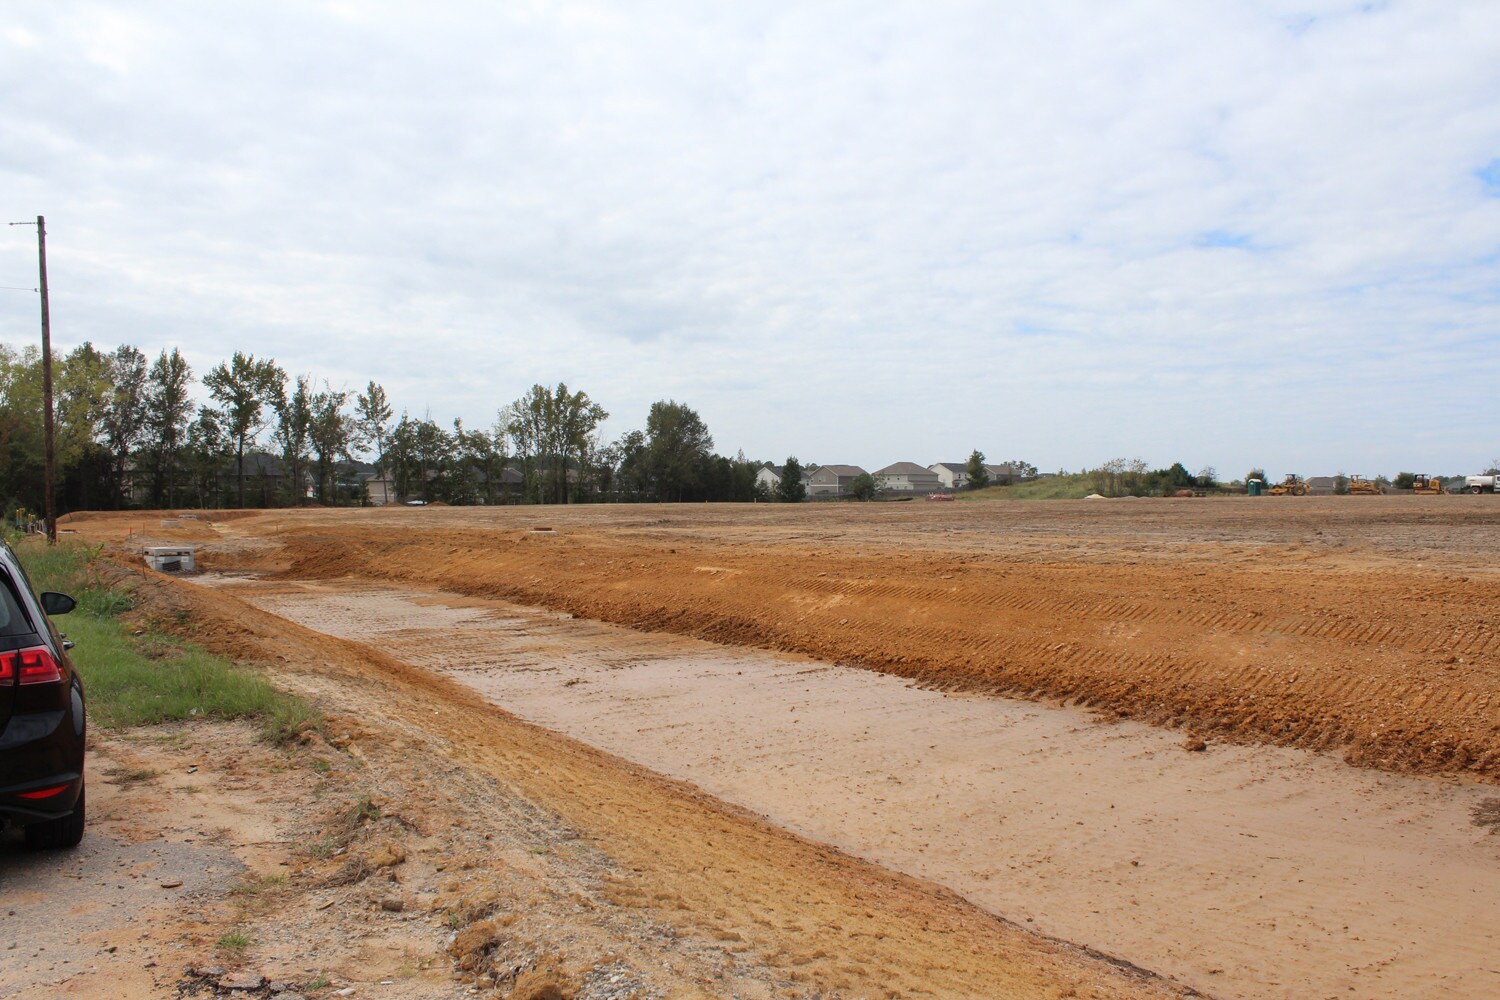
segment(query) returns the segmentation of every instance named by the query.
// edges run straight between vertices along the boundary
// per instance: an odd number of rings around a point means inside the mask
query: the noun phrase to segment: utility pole
[[[50,343],[50,323],[46,260],[45,227],[44,216],[38,215],[34,224],[37,230],[39,253],[39,285],[41,313],[44,413],[44,513],[48,544],[56,544],[55,469],[53,382]],[[29,221],[9,225],[33,225]]]

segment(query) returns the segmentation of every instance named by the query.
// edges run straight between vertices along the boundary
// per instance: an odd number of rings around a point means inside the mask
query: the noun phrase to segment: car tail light
[[[18,676],[20,685],[61,682],[63,677],[60,665],[45,646],[0,653],[0,683],[14,682]]]
[[[59,785],[16,794],[18,798],[30,800],[39,800],[56,796],[67,790],[70,786],[71,782]]]

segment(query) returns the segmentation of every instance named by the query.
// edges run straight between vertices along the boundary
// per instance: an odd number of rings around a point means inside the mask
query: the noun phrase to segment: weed
[[[251,944],[251,939],[243,932],[237,930],[228,932],[221,936],[216,943],[217,949],[227,956],[237,959],[241,957]]]
[[[326,988],[331,985],[331,980],[324,971],[319,971],[316,976],[305,985],[305,990],[317,990]]]
[[[155,777],[159,772],[149,768],[119,768],[107,772],[107,776],[112,783],[122,787],[145,782]]]
[[[322,860],[332,857],[337,847],[332,837],[324,836],[307,844],[303,851],[308,857],[318,860]]]
[[[267,875],[249,875],[244,877],[232,886],[231,893],[235,895],[254,897],[259,896],[286,883],[286,876],[277,874]]]

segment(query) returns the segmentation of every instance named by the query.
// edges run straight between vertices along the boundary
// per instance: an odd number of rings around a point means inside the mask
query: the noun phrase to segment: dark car
[[[11,548],[0,540],[0,827],[23,826],[27,845],[34,848],[64,848],[76,846],[82,838],[85,819],[84,766],[85,720],[82,684],[65,651],[72,646],[56,631],[47,616],[70,612],[76,604],[70,596],[54,593],[36,594]]]

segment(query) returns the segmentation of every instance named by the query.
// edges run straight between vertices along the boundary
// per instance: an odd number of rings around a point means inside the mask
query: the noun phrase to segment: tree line
[[[290,375],[273,360],[238,351],[200,378],[209,401],[194,402],[195,373],[178,349],[163,350],[153,359],[129,344],[105,352],[87,342],[54,361],[57,491],[59,511],[133,507],[225,507],[367,503],[368,478],[356,475],[356,455],[370,454],[399,499],[451,503],[639,501],[748,501],[768,498],[755,481],[762,463],[715,454],[707,425],[690,406],[669,399],[652,404],[643,429],[629,431],[613,442],[603,441],[598,429],[609,414],[583,391],[535,385],[517,400],[499,408],[492,426],[472,429],[457,419],[449,426],[404,412],[397,418],[383,387],[372,381],[360,393],[336,388],[310,375]],[[40,350],[0,344],[0,497],[8,518],[18,506],[36,511],[43,495],[42,384]],[[276,457],[274,475],[264,455]]]

